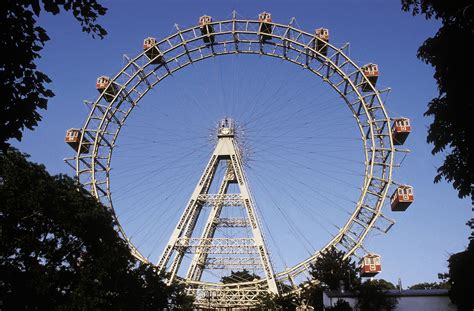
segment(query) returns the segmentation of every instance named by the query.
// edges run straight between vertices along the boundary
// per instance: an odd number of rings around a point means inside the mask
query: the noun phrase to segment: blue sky
[[[250,118],[249,107],[255,101],[273,102],[279,107],[246,128],[249,147],[254,152],[249,156],[248,173],[258,205],[271,234],[270,248],[277,267],[297,262],[306,251],[327,241],[333,225],[344,223],[344,212],[351,209],[350,200],[356,197],[360,177],[350,172],[361,171],[356,129],[349,113],[327,88],[307,73],[281,62],[257,57],[235,57],[231,56],[195,65],[161,84],[144,99],[123,133],[113,162],[112,187],[116,194],[119,218],[122,213],[126,229],[133,231],[152,219],[142,234],[136,233],[137,243],[143,246],[152,258],[156,258],[205,165],[213,146],[207,141],[215,122],[227,114],[244,123]],[[405,144],[412,152],[394,174],[396,180],[415,186],[416,202],[404,213],[386,213],[398,222],[387,235],[371,235],[366,242],[367,249],[382,255],[383,272],[379,276],[393,282],[400,278],[405,286],[424,281],[436,281],[437,273],[447,271],[446,260],[450,254],[464,249],[469,232],[465,222],[471,217],[469,200],[459,200],[451,185],[432,182],[442,158],[431,156],[431,146],[426,143],[426,134],[430,119],[423,117],[427,102],[437,94],[432,68],[416,59],[416,50],[424,40],[436,32],[438,23],[401,12],[399,1],[293,1],[105,1],[109,11],[99,22],[110,32],[104,40],[94,40],[80,32],[80,26],[68,15],[41,15],[40,22],[50,37],[38,67],[52,78],[51,87],[56,95],[49,103],[49,110],[42,112],[44,118],[35,132],[25,132],[23,142],[13,144],[31,156],[33,161],[44,163],[51,173],[73,173],[61,160],[72,152],[64,142],[64,131],[71,127],[81,127],[88,111],[82,101],[96,99],[95,80],[100,74],[114,76],[124,65],[122,54],[134,56],[140,52],[143,38],[150,36],[163,38],[173,33],[175,22],[183,28],[195,25],[200,15],[207,14],[217,19],[228,19],[234,9],[243,17],[254,18],[262,11],[272,12],[274,21],[285,23],[295,16],[300,28],[309,31],[322,27],[330,28],[331,42],[340,46],[346,42],[351,42],[350,57],[361,65],[370,62],[378,63],[382,72],[377,86],[393,88],[385,102],[391,116],[405,116],[411,118],[414,130]],[[283,134],[286,126],[295,128],[295,135],[302,135],[303,127],[297,127],[302,119],[313,123],[312,128],[323,128],[319,140],[311,146]],[[276,128],[273,124],[299,106],[305,107],[314,103],[325,113],[315,113]],[[314,215],[304,214],[322,192],[325,196],[319,197],[321,208],[328,206],[329,210],[316,210]],[[280,148],[282,142],[292,144],[303,149],[303,155]],[[262,134],[270,132],[281,138],[277,146]],[[145,213],[127,212],[129,206],[147,207]],[[180,150],[195,150],[179,163]],[[309,185],[318,185],[318,194],[303,190]],[[306,175],[301,163],[311,167],[310,175]],[[297,248],[295,240],[309,239]],[[319,153],[317,159],[306,155]],[[161,132],[157,125],[170,131]],[[173,157],[163,160],[166,153]],[[313,174],[322,171],[325,175]]]

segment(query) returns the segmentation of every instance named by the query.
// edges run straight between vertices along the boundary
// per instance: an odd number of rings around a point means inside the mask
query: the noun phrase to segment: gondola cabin
[[[378,66],[379,65],[370,63],[362,67],[363,75],[369,80],[371,84],[375,87],[379,74]],[[369,83],[367,83],[364,79],[364,81],[361,85],[362,91],[366,92],[371,91],[371,87]]]
[[[152,64],[159,64],[163,63],[163,56],[159,49],[158,48],[156,39],[152,37],[147,37],[149,38],[144,39],[143,48],[145,52],[145,54]]]
[[[314,47],[318,52],[326,56],[327,54],[327,44],[329,41],[329,30],[324,28],[320,28],[315,30],[315,34]]]
[[[380,256],[375,254],[368,254],[361,259],[360,264],[361,264],[360,269],[360,276],[363,277],[372,277],[379,273],[382,269],[381,268]]]
[[[109,86],[110,82],[110,78],[106,76],[100,76],[97,80],[96,85],[96,89],[100,92],[102,92]]]
[[[263,12],[259,14],[259,18],[260,26],[259,25],[260,40],[264,42],[268,40],[271,40],[272,37],[269,35],[267,35],[272,33],[272,27],[271,23],[272,21],[271,14],[266,12]]]
[[[211,16],[203,15],[205,16],[201,16],[199,20],[199,26],[202,27],[211,23],[212,23],[212,18]]]
[[[214,31],[212,23],[212,17],[210,16],[205,15],[200,17],[199,21],[200,31],[201,29],[201,34],[203,37],[204,35],[203,40],[206,44],[210,44],[214,43],[215,38],[214,37]]]
[[[67,130],[65,140],[66,143],[70,146],[77,152],[79,148],[80,144],[81,134],[81,130],[72,128],[72,129]],[[85,138],[84,137],[82,146],[81,147],[80,153],[86,153],[90,150],[88,145],[89,141]]]
[[[108,102],[112,101],[118,91],[117,87],[113,83],[108,76],[100,76],[97,80],[96,85],[96,89],[97,89],[99,93],[104,93],[103,96]]]
[[[400,119],[395,119],[392,128],[392,136],[394,145],[401,145],[404,143],[411,131],[410,119],[406,118],[398,118]]]
[[[413,187],[406,185],[399,185],[391,197],[391,210],[394,211],[405,211],[408,207],[414,200]]]

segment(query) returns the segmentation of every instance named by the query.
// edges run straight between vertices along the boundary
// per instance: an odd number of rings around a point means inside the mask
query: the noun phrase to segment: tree
[[[70,11],[82,27],[82,31],[102,38],[106,35],[106,31],[96,23],[97,18],[106,13],[106,9],[95,0],[3,0],[0,9],[0,13],[2,18],[0,30],[0,49],[2,53],[0,60],[0,78],[2,85],[0,96],[2,103],[0,107],[0,149],[6,152],[8,145],[7,140],[11,138],[21,140],[24,128],[32,130],[42,118],[38,110],[47,108],[48,99],[55,95],[46,85],[52,81],[47,75],[37,69],[36,60],[40,58],[40,53],[49,38],[45,29],[37,25],[37,20],[42,10],[55,15],[63,11]]]
[[[221,282],[225,284],[229,284],[243,282],[249,282],[260,279],[260,277],[254,273],[250,273],[248,270],[244,269],[241,271],[231,271],[231,273],[229,276],[225,276],[221,278]]]
[[[450,286],[449,295],[452,302],[457,306],[459,311],[472,311],[474,308],[474,299],[473,295],[474,291],[474,247],[474,240],[471,240],[468,248],[464,251],[451,255],[448,261],[449,265],[448,280]]]
[[[183,294],[174,287],[167,287],[154,266],[138,263],[131,254],[127,245],[117,234],[111,214],[72,179],[64,175],[50,176],[43,166],[28,162],[26,156],[13,150],[0,154],[0,225],[2,237],[0,244],[0,299],[4,310],[156,310],[168,307],[170,301],[183,301]],[[28,299],[24,299],[27,292]]]
[[[355,264],[350,257],[344,259],[344,252],[333,248],[331,248],[321,254],[321,255],[311,267],[311,276],[316,280],[320,281],[323,289],[335,290],[339,289],[340,285],[343,284],[347,290],[355,286],[360,282]]]
[[[331,311],[351,311],[353,310],[349,303],[346,301],[342,299],[338,299],[336,303],[333,307],[330,307],[326,308],[326,310]]]
[[[361,311],[381,311],[379,310],[389,311],[394,310],[398,303],[397,298],[388,296],[386,292],[386,287],[388,282],[385,283],[381,282],[376,282],[369,280],[360,285],[358,288],[357,301],[358,299],[357,306]]]
[[[171,310],[176,310],[189,311],[194,310],[193,304],[194,302],[194,297],[187,294],[185,290],[185,285],[181,283],[176,283],[168,287],[168,308]],[[151,308],[148,310],[159,310],[156,308]]]
[[[468,42],[474,42],[474,5],[471,0],[446,1],[440,0],[402,0],[402,8],[406,11],[411,11],[414,15],[424,14],[427,19],[432,18],[440,20],[442,24],[435,36],[427,39],[418,50],[417,56],[425,62],[432,65],[435,70],[434,77],[437,83],[439,92],[438,97],[432,99],[425,114],[435,118],[429,128],[427,141],[435,145],[431,153],[435,154],[446,151],[446,156],[443,163],[438,169],[438,174],[435,178],[435,182],[439,182],[443,178],[452,183],[461,198],[470,194],[474,204],[474,154],[473,150],[474,132],[471,119],[474,114],[474,105],[470,89],[474,82],[473,74],[474,68],[474,46]],[[472,258],[474,235],[474,230],[471,235],[471,242],[467,250],[450,256],[449,263],[449,273],[450,297],[460,310],[473,310],[472,299],[473,285]],[[466,224],[474,229],[474,217]],[[470,258],[472,264],[468,264]]]
[[[471,89],[474,82],[472,72],[474,72],[474,45],[468,43],[474,41],[474,5],[471,0],[446,1],[442,0],[402,0],[402,10],[411,11],[413,15],[424,14],[427,19],[434,18],[441,21],[442,25],[434,37],[428,38],[418,50],[417,56],[426,63],[432,65],[436,71],[434,75],[439,91],[438,96],[430,101],[425,115],[434,118],[432,123],[429,127],[427,141],[435,146],[431,153],[436,154],[442,152],[446,154],[443,164],[439,167],[435,182],[439,182],[443,178],[452,183],[460,198],[470,195],[474,201],[474,153],[473,149],[474,131],[471,120],[474,113],[474,106]]]
[[[266,292],[264,292],[259,294],[258,299],[257,310],[276,310],[280,308],[276,301],[276,295]]]
[[[449,289],[449,284],[445,283],[435,282],[421,282],[423,283],[418,283],[413,285],[409,287],[409,289],[414,290],[422,290],[441,289]]]
[[[301,297],[307,301],[309,305],[310,305],[316,309],[314,310],[324,310],[323,295],[324,290],[321,284],[314,284],[314,281],[313,283],[303,284],[302,286],[302,290]]]
[[[358,306],[362,311],[381,310],[393,310],[398,303],[397,299],[389,296],[386,291],[397,288],[392,283],[382,279],[369,281],[362,283],[355,264],[350,257],[344,259],[344,252],[331,248],[322,254],[311,267],[310,273],[314,281],[309,283],[303,288],[301,296],[306,298],[316,310],[323,310],[323,291],[330,291],[341,290],[341,286],[355,294],[358,300]],[[350,310],[350,305],[341,301],[335,306],[328,310]]]
[[[396,289],[396,286],[392,283],[383,279],[375,279],[371,280],[372,285],[374,285],[383,290],[392,290]]]
[[[256,309],[264,311],[271,310],[295,310],[296,306],[292,300],[295,299],[293,296],[289,295],[288,296],[276,295],[266,292],[259,295],[258,299],[259,301]]]
[[[317,310],[323,310],[323,292],[327,290],[339,290],[342,285],[346,289],[351,289],[357,286],[360,282],[356,266],[350,257],[344,259],[345,255],[343,251],[339,251],[334,248],[330,248],[321,254],[314,264],[312,264],[310,273],[314,281],[303,287],[302,296]]]

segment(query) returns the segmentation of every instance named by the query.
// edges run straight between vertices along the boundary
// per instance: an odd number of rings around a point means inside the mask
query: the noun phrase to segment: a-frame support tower
[[[226,118],[220,122],[217,133],[218,139],[215,149],[188,203],[186,208],[172,234],[157,265],[159,271],[169,273],[168,282],[173,282],[186,253],[194,254],[186,274],[185,279],[189,281],[199,281],[205,269],[210,269],[217,266],[226,267],[257,267],[263,271],[270,292],[274,293],[278,292],[273,270],[254,204],[243,168],[242,157],[235,139],[235,128],[232,120]],[[215,234],[218,227],[248,227],[252,237],[216,238]],[[219,187],[218,193],[209,193],[212,183],[216,176],[217,167],[223,160],[226,165],[226,171]],[[245,218],[221,218],[221,212],[224,207],[239,207],[245,210]],[[196,237],[195,228],[204,206],[210,207],[211,209],[200,237]],[[240,193],[228,193],[228,189],[231,184],[236,184]],[[209,257],[212,253],[222,256],[215,258]],[[226,254],[230,257],[221,257]]]

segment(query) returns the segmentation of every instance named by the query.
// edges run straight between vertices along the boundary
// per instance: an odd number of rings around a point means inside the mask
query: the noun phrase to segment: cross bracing
[[[194,255],[188,269],[186,280],[191,281],[199,281],[206,267],[206,263],[210,254],[257,254],[263,270],[268,289],[274,293],[278,293],[273,270],[260,226],[256,214],[255,209],[243,168],[241,159],[241,155],[234,138],[234,132],[235,128],[232,120],[223,118],[218,129],[218,140],[212,156],[192,194],[189,203],[172,234],[168,243],[158,263],[158,270],[169,273],[168,282],[173,282],[187,252]],[[252,233],[252,237],[226,238],[215,238],[215,231],[219,223],[222,209],[225,205],[232,206],[239,206],[244,210],[247,216],[244,220],[249,223]],[[213,207],[209,215],[200,238],[192,237],[203,206],[207,203]],[[215,173],[221,161],[226,164],[226,172],[220,184],[218,193],[209,193],[211,185],[216,177]],[[237,184],[241,193],[227,193],[229,184]]]
[[[195,305],[199,308],[208,308],[209,306],[216,306],[222,308],[239,306],[238,307],[242,308],[255,306],[255,302],[261,294],[265,293],[269,290],[264,285],[258,284],[256,285],[252,282],[229,284],[224,286],[220,285],[210,285],[197,282],[191,282],[187,291],[195,297]]]
[[[217,218],[214,223],[214,224],[219,226],[222,227],[248,227],[250,226],[250,222],[248,219],[242,218]]]
[[[201,254],[199,253],[216,254],[258,254],[258,250],[256,245],[253,239],[249,238],[209,238],[205,239],[195,238],[181,238],[176,241],[175,248],[178,249],[185,249],[186,252],[190,253],[194,253]]]
[[[259,270],[263,269],[259,260],[257,257],[228,257],[210,258],[208,257],[205,263],[206,269],[240,269],[240,270],[244,269]]]
[[[202,202],[206,205],[218,205],[231,206],[242,205],[244,202],[240,194],[201,194],[198,196],[198,200]]]

